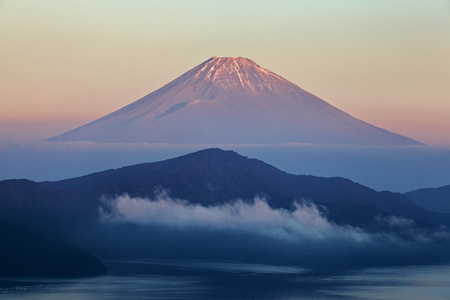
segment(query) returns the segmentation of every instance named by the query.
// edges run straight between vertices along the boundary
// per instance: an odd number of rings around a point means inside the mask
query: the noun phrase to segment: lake
[[[26,279],[0,278],[0,299],[58,299],[73,300],[108,299],[450,299],[450,264],[370,268],[331,273],[312,272],[293,266],[280,266],[213,261],[149,260],[131,260],[127,261],[106,261],[110,273],[105,276],[76,279]]]

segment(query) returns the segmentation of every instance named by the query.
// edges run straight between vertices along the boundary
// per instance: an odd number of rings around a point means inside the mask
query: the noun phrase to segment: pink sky
[[[345,0],[334,3],[327,1],[215,1],[160,1],[49,1],[43,0],[17,1],[0,1],[0,125],[0,136],[4,139],[12,138],[19,132],[39,139],[56,134],[100,117],[124,106],[151,92],[212,56],[243,56],[251,59],[352,115],[373,124],[429,144],[450,144],[450,5],[448,1],[430,0],[357,1]]]

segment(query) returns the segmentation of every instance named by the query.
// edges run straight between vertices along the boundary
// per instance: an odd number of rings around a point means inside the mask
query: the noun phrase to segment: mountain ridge
[[[415,203],[431,211],[435,212],[450,213],[450,185],[434,188],[425,188],[419,189],[404,193],[404,195]]]
[[[413,203],[402,194],[389,192],[378,192],[347,179],[336,177],[327,178],[305,175],[289,174],[259,160],[246,158],[233,151],[206,149],[167,160],[124,167],[59,181],[38,183],[26,180],[16,180],[0,181],[0,222],[6,222],[14,226],[64,237],[68,242],[103,258],[208,258],[215,257],[221,259],[235,257],[246,261],[261,253],[257,260],[271,261],[279,255],[281,260],[298,261],[297,251],[292,252],[276,247],[275,253],[268,247],[267,238],[257,239],[259,244],[254,244],[246,238],[246,233],[231,231],[223,236],[223,232],[211,231],[209,227],[189,230],[184,227],[178,228],[178,219],[170,213],[174,210],[189,214],[192,209],[219,211],[225,207],[251,206],[262,201],[268,210],[288,216],[295,214],[300,204],[316,210],[316,216],[333,228],[350,229],[357,233],[365,232],[374,237],[387,237],[389,241],[400,241],[415,243],[418,238],[445,234],[450,222],[450,214],[431,212]],[[102,217],[115,214],[117,201],[124,198],[139,204],[137,208],[155,205],[168,207],[169,214],[163,213],[161,219],[175,225],[167,227],[158,225],[142,226],[137,223],[112,223]],[[336,262],[328,253],[324,253],[326,267]],[[236,243],[230,246],[226,237],[231,237]],[[145,221],[152,222],[152,216],[146,215]],[[308,221],[308,215],[305,220],[299,215],[299,221]],[[406,258],[401,251],[398,259]],[[308,263],[308,259],[299,259],[304,263]],[[399,263],[396,257],[391,263]],[[434,260],[444,256],[433,256]],[[242,255],[241,250],[249,255]],[[371,243],[365,245],[371,247]]]
[[[84,220],[95,218],[102,197],[112,198],[118,195],[127,194],[131,197],[155,199],[158,189],[168,189],[172,197],[207,206],[218,205],[239,199],[252,199],[258,195],[267,196],[268,203],[273,207],[292,209],[293,201],[311,201],[319,205],[332,206],[339,210],[339,205],[370,207],[388,214],[401,214],[422,218],[428,222],[447,222],[445,216],[431,213],[421,208],[399,193],[378,192],[347,179],[338,177],[325,178],[308,175],[297,175],[289,174],[259,160],[247,158],[233,151],[225,151],[217,148],[203,150],[163,161],[141,164],[103,171],[75,178],[52,182],[34,183],[45,191],[52,190],[56,204],[49,203],[50,207],[62,210],[64,218],[69,218],[71,213],[75,219]],[[15,191],[5,194],[3,187],[6,183],[0,181],[0,193],[5,199]],[[33,199],[40,195],[28,195]],[[40,205],[35,206],[41,211]]]

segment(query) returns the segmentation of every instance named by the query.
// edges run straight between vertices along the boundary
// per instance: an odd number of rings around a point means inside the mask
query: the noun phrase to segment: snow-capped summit
[[[219,58],[214,56],[203,64],[201,68],[193,75],[193,78],[212,82],[217,86],[225,90],[249,93],[256,93],[273,92],[280,86],[289,84],[289,82],[280,76],[257,64],[253,61],[247,58],[240,57],[236,58],[230,57],[223,57]]]
[[[138,100],[112,113],[81,127],[49,139],[53,141],[138,142],[186,144],[273,144],[294,142],[299,143],[334,144],[410,145],[419,143],[411,139],[374,126],[353,117],[304,90],[291,82],[263,67],[248,58],[212,57],[161,88]]]

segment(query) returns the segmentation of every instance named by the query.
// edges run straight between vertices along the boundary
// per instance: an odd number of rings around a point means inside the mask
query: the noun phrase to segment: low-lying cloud
[[[250,203],[239,200],[215,206],[203,206],[199,204],[191,204],[183,200],[171,198],[166,191],[162,191],[153,200],[141,198],[132,198],[127,195],[119,196],[112,200],[104,200],[108,212],[101,208],[99,213],[103,222],[132,223],[143,225],[155,225],[166,226],[186,230],[190,228],[205,228],[209,230],[223,230],[240,231],[293,242],[298,242],[306,240],[322,240],[336,238],[346,239],[359,242],[363,242],[367,237],[362,231],[355,228],[336,226],[323,217],[317,207],[311,202],[294,203],[294,210],[278,209],[271,208],[264,198],[256,197]]]
[[[100,209],[100,219],[104,227],[110,230],[109,235],[115,238],[114,250],[121,255],[141,257],[190,258],[205,259],[229,259],[250,262],[293,264],[309,268],[332,269],[359,266],[409,264],[427,263],[447,259],[449,250],[449,234],[444,230],[425,233],[414,228],[414,221],[400,216],[379,217],[375,220],[382,226],[388,225],[394,231],[369,232],[357,227],[338,225],[329,221],[319,208],[312,203],[302,202],[296,203],[292,211],[270,207],[264,198],[256,197],[251,201],[238,200],[214,206],[204,206],[179,199],[172,199],[167,192],[163,191],[154,199],[134,198],[124,194],[113,199],[103,199],[103,205]]]

